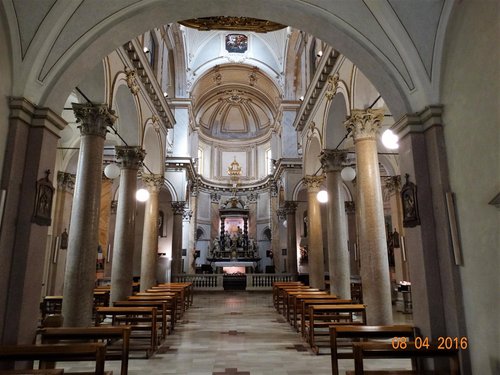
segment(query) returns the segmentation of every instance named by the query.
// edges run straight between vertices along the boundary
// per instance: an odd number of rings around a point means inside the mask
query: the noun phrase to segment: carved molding
[[[106,104],[74,103],[72,103],[73,110],[76,118],[76,122],[80,124],[78,127],[81,133],[81,136],[94,135],[104,138],[106,137],[107,127],[113,125],[117,118],[114,111],[109,108]]]
[[[264,33],[272,31],[276,31],[284,28],[287,26],[266,20],[247,17],[221,16],[215,16],[213,17],[204,17],[185,20],[179,22],[181,25],[203,31],[216,30],[243,31],[248,31],[260,33]]]
[[[140,89],[137,79],[136,71],[127,67],[126,66],[125,70],[127,86],[128,86],[130,90],[133,95],[137,95]]]
[[[284,204],[284,210],[285,210],[287,214],[295,214],[296,210],[298,206],[297,202],[293,201],[285,201]]]
[[[190,222],[193,215],[193,210],[191,210],[185,209],[182,214],[183,216],[183,221]]]
[[[338,88],[339,78],[339,73],[335,73],[334,75],[330,75],[327,82],[328,86],[327,85],[327,90],[325,93],[325,97],[330,101],[332,100],[336,93]]]
[[[391,194],[395,193],[399,193],[401,189],[401,178],[400,174],[395,176],[390,176],[385,178],[385,187]]]
[[[287,212],[284,208],[281,208],[276,210],[276,214],[279,222],[284,222],[286,220],[286,216]]]
[[[346,128],[350,133],[350,135],[355,141],[363,139],[375,139],[379,131],[384,114],[384,109],[373,109],[361,110],[353,109],[350,116],[345,123]]]

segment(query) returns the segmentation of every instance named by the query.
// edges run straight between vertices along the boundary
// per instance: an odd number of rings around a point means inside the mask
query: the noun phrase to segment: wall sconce
[[[321,50],[319,51],[318,51],[316,56],[318,57],[322,57],[323,53],[323,51]]]
[[[399,142],[399,137],[395,134],[393,133],[391,129],[386,129],[383,133],[381,137],[382,144],[388,149],[398,149],[399,147],[398,140]]]
[[[118,177],[120,174],[120,168],[117,164],[113,163],[106,165],[106,167],[104,169],[104,173],[106,177],[110,179],[114,179]]]
[[[144,47],[143,50],[143,52],[147,54],[151,52],[150,51],[148,47]]]
[[[317,199],[320,203],[324,203],[328,202],[328,194],[326,190],[320,190],[317,194]]]

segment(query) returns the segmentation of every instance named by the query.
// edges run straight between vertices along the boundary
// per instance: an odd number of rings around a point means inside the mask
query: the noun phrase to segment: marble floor
[[[148,359],[131,359],[129,365],[129,374],[161,374],[220,375],[224,374],[245,375],[288,375],[331,374],[330,355],[325,351],[325,355],[314,355],[300,337],[273,307],[271,293],[235,292],[196,293],[193,306],[186,312],[172,335],[168,336],[156,354]],[[410,362],[406,360],[378,360],[368,363],[367,369],[410,369]],[[67,363],[66,371],[88,371],[92,368],[81,363]],[[115,375],[120,374],[118,361],[107,361],[106,370],[112,370]],[[395,321],[401,323],[411,323],[411,315],[395,314]],[[341,371],[354,368],[351,360],[340,360]]]

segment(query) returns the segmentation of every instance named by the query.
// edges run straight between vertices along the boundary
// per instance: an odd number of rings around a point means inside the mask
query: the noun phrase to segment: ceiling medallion
[[[285,28],[286,26],[281,24],[265,20],[246,17],[216,16],[218,17],[205,17],[186,20],[178,22],[182,25],[203,31],[216,30],[227,30],[250,31],[260,33],[264,33],[272,31],[276,31]]]

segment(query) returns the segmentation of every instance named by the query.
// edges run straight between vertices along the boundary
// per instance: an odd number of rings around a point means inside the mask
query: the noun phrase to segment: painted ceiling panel
[[[57,0],[38,0],[36,4],[37,11],[33,13],[33,6],[32,1],[24,0],[14,0],[13,3],[17,17],[23,58],[26,53],[32,40],[35,35],[37,30],[45,17]]]
[[[420,2],[418,7],[415,7],[413,2],[389,0],[389,2],[401,21],[413,42],[420,56],[430,78],[432,74],[432,65],[435,40],[440,18],[444,4],[444,0],[437,0]]]
[[[132,4],[139,2],[141,0],[85,0],[76,10],[70,18],[53,45],[50,53],[45,61],[44,65],[40,73],[39,79],[43,80],[50,70],[57,62],[61,56],[89,30],[94,27],[107,18],[119,11],[126,8]],[[93,26],[89,27],[88,20],[93,20]]]

